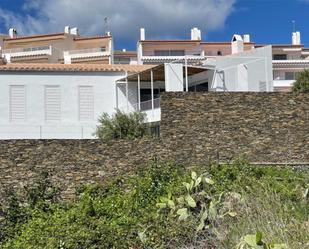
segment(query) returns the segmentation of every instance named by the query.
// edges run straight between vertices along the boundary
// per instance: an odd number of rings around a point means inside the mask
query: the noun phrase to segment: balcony
[[[64,58],[65,64],[71,64],[71,61],[75,59],[91,58],[100,57],[109,57],[111,54],[111,52],[104,47],[99,47],[101,48],[94,48],[77,50],[65,51],[64,54]]]
[[[152,100],[146,101],[140,103],[130,104],[127,106],[120,107],[119,109],[123,111],[128,113],[133,112],[141,112],[146,114],[147,122],[151,123],[153,122],[157,122],[161,120],[161,115],[160,98],[157,98],[153,100],[153,104],[152,105]]]
[[[160,63],[178,61],[183,61],[187,60],[189,62],[193,62],[205,60],[207,58],[204,53],[204,51],[198,50],[190,50],[182,51],[176,51],[170,50],[162,51],[162,53],[156,53],[156,51],[150,50],[143,51],[141,59],[143,62],[150,63]]]
[[[38,46],[36,47],[17,48],[11,49],[6,49],[2,51],[2,57],[5,58],[8,63],[10,63],[12,59],[16,58],[34,56],[48,56],[52,55],[52,46]]]

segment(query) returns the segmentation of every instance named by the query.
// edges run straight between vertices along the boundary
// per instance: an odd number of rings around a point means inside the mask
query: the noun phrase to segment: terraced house
[[[72,28],[66,25],[64,32],[60,33],[29,36],[18,36],[17,30],[12,27],[9,31],[9,35],[1,35],[0,41],[2,58],[4,58],[7,63],[51,63],[70,64],[85,63],[108,64],[113,64],[113,40],[110,32],[104,35],[88,37],[80,36],[78,28]]]
[[[92,138],[100,115],[104,112],[112,115],[117,108],[125,112],[141,111],[146,113],[148,122],[161,121],[160,97],[163,92],[181,92],[185,91],[204,92],[210,91],[217,92],[223,91],[232,92],[260,92],[289,91],[298,72],[309,66],[309,51],[301,44],[299,31],[292,34],[292,45],[258,45],[250,40],[250,35],[233,35],[230,42],[202,42],[199,28],[191,29],[191,40],[146,40],[145,29],[140,29],[140,38],[137,44],[137,51],[114,50],[112,37],[110,32],[100,36],[85,37],[80,35],[78,29],[66,26],[63,33],[31,36],[18,36],[15,29],[10,29],[8,35],[1,35],[0,40],[2,61],[0,67],[0,139],[23,138]]]

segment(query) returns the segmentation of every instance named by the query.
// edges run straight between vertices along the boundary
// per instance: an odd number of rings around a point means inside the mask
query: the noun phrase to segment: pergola
[[[126,84],[126,86],[127,107],[129,106],[128,99],[128,84],[133,83],[137,83],[138,101],[138,108],[140,111],[141,98],[140,93],[141,87],[141,83],[144,82],[150,82],[151,96],[151,106],[153,110],[154,108],[154,82],[165,82],[165,65],[167,64],[162,64],[160,65],[154,66],[154,67],[138,73],[130,75],[127,75],[126,77],[116,81],[116,84]],[[208,68],[203,67],[199,66],[195,66],[183,65],[184,68],[183,73],[183,77],[185,80],[185,90],[187,91],[189,90],[188,77],[209,70]]]

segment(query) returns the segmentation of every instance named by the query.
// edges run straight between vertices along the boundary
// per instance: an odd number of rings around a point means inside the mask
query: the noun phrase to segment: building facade
[[[149,68],[149,66],[113,65],[92,65],[78,64],[74,65],[48,64],[32,64],[13,63],[0,66],[0,139],[40,139],[59,138],[72,139],[93,138],[98,119],[102,113],[113,114],[118,105],[123,106],[127,104],[126,99],[125,92],[117,91],[115,81],[129,74],[136,73]]]
[[[242,36],[238,35],[233,35],[231,42],[203,42],[201,39],[201,31],[197,28],[191,29],[191,39],[185,40],[146,40],[145,29],[140,29],[140,39],[137,44],[138,64],[156,64],[174,62],[178,61],[184,63],[196,65],[208,61],[212,62],[217,61],[220,65],[221,57],[238,54],[267,46],[254,43],[250,39],[250,35],[247,34]],[[309,48],[305,48],[301,41],[301,36],[300,32],[292,32],[291,44],[272,44],[272,52],[273,81],[274,91],[290,91],[296,79],[298,73],[309,68]],[[206,64],[211,64],[207,62]]]
[[[80,35],[78,29],[67,26],[62,33],[51,34],[30,36],[18,36],[16,30],[12,28],[9,31],[9,35],[2,35],[0,38],[0,44],[1,48],[0,52],[3,59],[8,63],[46,63],[73,64],[84,63],[107,64],[113,64],[113,40],[110,32],[102,36],[85,37]]]

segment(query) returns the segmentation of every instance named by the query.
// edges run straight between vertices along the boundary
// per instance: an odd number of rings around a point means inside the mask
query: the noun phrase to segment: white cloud
[[[12,27],[16,27],[20,33],[25,34],[56,32],[61,32],[65,25],[78,26],[82,34],[101,34],[105,32],[104,22],[104,18],[108,16],[109,24],[109,28],[117,40],[136,41],[138,37],[139,27],[145,27],[147,37],[177,37],[186,35],[189,36],[190,27],[197,26],[202,29],[203,33],[223,28],[227,18],[233,10],[236,0],[54,0],[50,1],[42,0],[27,0],[23,7],[24,14],[18,14],[0,9],[0,21],[4,24],[6,28]]]

